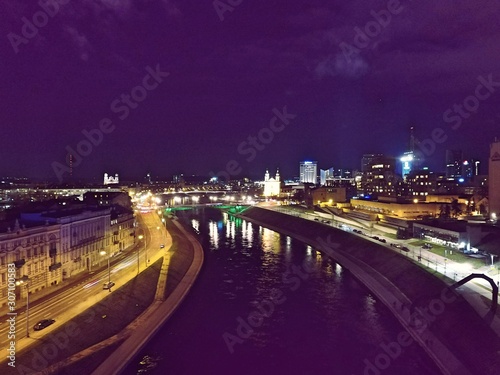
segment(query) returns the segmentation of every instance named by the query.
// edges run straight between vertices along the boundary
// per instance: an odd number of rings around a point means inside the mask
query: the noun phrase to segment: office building
[[[461,150],[446,150],[446,177],[449,178],[458,179],[462,178],[462,167],[464,159],[463,158],[463,154]]]
[[[317,168],[317,162],[315,161],[302,161],[304,162],[300,162],[300,182],[302,183],[306,183],[317,184],[317,175],[318,177]]]

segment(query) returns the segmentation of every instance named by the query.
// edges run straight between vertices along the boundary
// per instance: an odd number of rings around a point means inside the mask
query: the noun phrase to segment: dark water
[[[330,259],[303,243],[240,219],[235,219],[213,209],[197,211],[186,211],[178,215],[199,233],[199,239],[205,249],[205,263],[198,280],[184,303],[139,356],[127,369],[126,374],[144,373],[149,374],[364,374],[419,375],[440,373],[415,342],[399,351],[395,344],[391,345],[393,359],[381,347],[395,342],[403,329],[387,309],[379,302],[347,271]]]

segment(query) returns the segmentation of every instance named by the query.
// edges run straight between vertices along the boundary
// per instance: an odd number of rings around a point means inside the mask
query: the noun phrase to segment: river
[[[199,209],[177,213],[179,219],[194,228],[205,251],[205,263],[197,281],[186,299],[177,311],[126,370],[124,374],[313,374],[420,375],[441,373],[417,344],[404,342],[407,346],[397,344],[398,337],[406,337],[403,329],[385,306],[380,302],[346,270],[334,261],[304,243],[214,209]]]

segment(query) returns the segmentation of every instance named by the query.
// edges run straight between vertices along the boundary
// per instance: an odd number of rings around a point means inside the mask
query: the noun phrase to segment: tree
[[[441,204],[440,208],[439,217],[442,218],[449,218],[450,216],[450,206],[447,204]]]
[[[461,214],[462,212],[460,205],[457,199],[453,199],[453,200],[451,203],[451,212],[453,216],[455,218]]]

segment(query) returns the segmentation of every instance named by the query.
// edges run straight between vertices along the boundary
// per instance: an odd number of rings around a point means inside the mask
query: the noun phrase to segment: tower
[[[497,221],[500,216],[500,141],[496,137],[495,140],[490,146],[489,171],[489,176],[488,180],[489,192],[488,194],[490,218]]]
[[[410,138],[409,151],[413,153],[415,152],[415,143],[414,130],[414,126],[411,126],[410,129]]]

